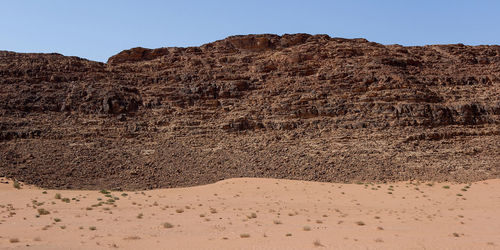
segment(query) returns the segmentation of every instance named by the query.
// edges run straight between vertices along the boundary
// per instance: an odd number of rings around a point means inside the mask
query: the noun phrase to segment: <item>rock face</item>
[[[332,38],[325,35],[294,34],[290,35],[258,35],[234,36],[198,47],[149,49],[139,48],[124,51],[110,58],[106,64],[55,54],[25,54],[0,51],[0,175],[49,188],[119,188],[134,189],[198,185],[232,177],[264,177],[343,182],[359,181],[434,180],[470,181],[500,177],[500,46],[433,45],[420,47],[386,46],[361,39]]]

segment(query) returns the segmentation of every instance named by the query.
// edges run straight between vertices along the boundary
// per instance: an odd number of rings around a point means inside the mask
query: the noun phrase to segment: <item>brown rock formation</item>
[[[197,185],[231,177],[265,177],[328,181],[354,181],[433,180],[468,181],[500,177],[500,46],[433,45],[420,47],[386,46],[361,39],[331,38],[325,35],[294,34],[234,36],[198,47],[148,49],[136,48],[122,52],[110,58],[106,64],[55,54],[26,54],[0,51],[0,174],[45,187],[70,188],[149,188]]]

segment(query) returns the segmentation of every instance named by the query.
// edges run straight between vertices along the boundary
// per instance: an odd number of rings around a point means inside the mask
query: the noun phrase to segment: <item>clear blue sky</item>
[[[228,0],[218,1],[206,1],[102,0],[86,0],[82,1],[62,0],[0,0],[0,50],[8,50],[20,52],[57,52],[66,55],[73,55],[99,61],[106,61],[108,57],[124,49],[140,46],[151,48],[174,46],[194,46],[221,39],[231,35],[242,34],[273,33],[278,34],[295,33],[327,34],[333,37],[355,38],[359,37],[385,44],[415,45],[461,43],[473,45],[482,44],[500,44],[500,0],[357,0],[329,1],[311,0],[263,1],[259,0],[247,1]]]

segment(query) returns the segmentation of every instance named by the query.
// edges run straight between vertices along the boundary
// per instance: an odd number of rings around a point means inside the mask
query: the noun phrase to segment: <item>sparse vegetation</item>
[[[366,224],[362,221],[358,221],[355,223],[359,226],[363,226]]]
[[[308,226],[304,226],[303,229],[305,231],[311,231],[311,228]]]
[[[18,243],[19,241],[19,239],[17,238],[10,238],[9,241],[11,243]]]
[[[171,223],[165,222],[163,225],[164,228],[173,228],[174,227]]]
[[[54,218],[55,223],[56,222],[60,222],[62,220],[59,218]]]
[[[56,199],[61,199],[61,194],[60,193],[56,193],[54,197]]]
[[[450,186],[446,185],[442,187],[445,189],[450,189]]]
[[[257,214],[253,212],[249,215],[247,215],[247,218],[250,219],[257,218]]]
[[[249,238],[250,236],[250,234],[246,233],[240,234],[240,237],[243,238]]]
[[[319,247],[323,246],[319,240],[315,240],[313,243],[313,244],[315,247]]]
[[[21,187],[20,183],[16,180],[14,180],[13,185],[14,188],[18,189],[22,188]]]
[[[95,226],[91,226],[90,225],[89,230],[94,231],[96,230],[96,227]]]
[[[40,209],[37,209],[39,215],[47,215],[51,213],[47,210],[43,208],[38,208]]]
[[[100,190],[100,193],[104,194],[107,195],[105,194],[110,194],[110,192],[106,190],[102,189],[104,190]]]
[[[283,223],[279,220],[274,220],[273,223],[277,225],[281,224]]]

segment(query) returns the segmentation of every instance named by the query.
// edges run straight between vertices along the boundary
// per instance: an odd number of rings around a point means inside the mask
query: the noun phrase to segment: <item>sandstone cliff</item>
[[[500,46],[433,45],[409,47],[379,44],[362,39],[333,38],[323,35],[294,34],[290,35],[258,35],[234,36],[198,47],[149,49],[135,48],[124,51],[110,58],[106,64],[55,54],[25,54],[0,51],[0,175],[50,188],[149,188],[197,185],[232,177],[265,177],[344,182],[357,181],[434,180],[469,181],[500,177]]]

